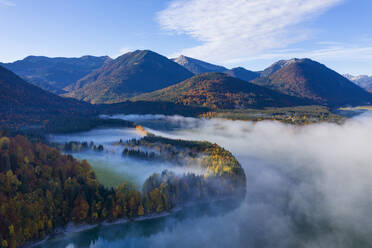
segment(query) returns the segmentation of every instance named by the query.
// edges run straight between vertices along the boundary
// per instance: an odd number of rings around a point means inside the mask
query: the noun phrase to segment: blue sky
[[[150,0],[124,0],[120,1],[86,0],[65,0],[61,1],[39,0],[0,0],[0,61],[9,62],[31,55],[74,57],[85,55],[108,55],[114,58],[128,51],[138,49],[150,49],[169,57],[182,54],[230,67],[241,66],[254,70],[260,70],[280,59],[288,59],[294,57],[308,57],[323,63],[341,73],[364,74],[372,75],[372,0],[366,0]]]

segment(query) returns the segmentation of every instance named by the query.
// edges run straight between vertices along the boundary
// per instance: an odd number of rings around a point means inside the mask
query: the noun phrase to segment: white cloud
[[[11,7],[15,6],[17,5],[13,2],[9,0],[0,0],[0,5],[10,6]]]
[[[271,53],[265,53],[257,56],[241,58],[242,61],[256,60],[261,59],[286,59],[296,57],[302,58],[306,57],[314,59],[339,59],[358,60],[358,61],[362,60],[366,60],[370,61],[372,58],[372,46],[349,46],[340,44],[340,45],[317,49],[311,50],[305,50],[283,51],[279,51]]]
[[[246,56],[255,55],[267,49],[283,48],[290,44],[306,39],[309,35],[309,30],[297,30],[294,26],[309,18],[319,14],[343,0],[227,0],[174,0],[166,9],[158,13],[158,20],[163,29],[175,32],[179,34],[186,34],[192,36],[203,43],[198,46],[185,49],[179,52],[181,53],[202,59],[207,59],[215,62],[234,59]]]

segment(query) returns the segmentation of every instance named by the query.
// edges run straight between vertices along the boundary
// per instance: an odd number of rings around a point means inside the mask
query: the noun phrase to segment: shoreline
[[[127,223],[132,222],[137,222],[141,221],[154,219],[161,218],[165,217],[180,211],[184,209],[184,207],[176,207],[171,210],[156,214],[153,214],[145,216],[139,216],[132,219],[122,218],[116,220],[111,222],[105,220],[99,223],[93,224],[86,223],[78,224],[74,224],[73,222],[69,222],[65,227],[57,227],[53,232],[53,233],[48,235],[44,238],[42,240],[32,241],[23,245],[24,246],[20,246],[24,248],[29,248],[37,246],[42,244],[52,237],[60,235],[65,235],[82,232],[93,229],[100,226],[108,226]],[[196,205],[195,203],[190,205]]]
[[[27,248],[31,248],[42,244],[52,237],[62,235],[67,235],[82,232],[96,228],[100,226],[108,226],[122,224],[132,222],[138,222],[148,220],[156,219],[166,217],[181,211],[189,207],[192,207],[201,204],[207,204],[207,203],[211,204],[215,202],[228,200],[236,197],[231,196],[229,197],[223,197],[218,199],[214,199],[211,201],[206,200],[186,203],[181,206],[177,206],[167,211],[160,213],[143,216],[139,216],[132,219],[125,218],[121,218],[111,222],[105,220],[99,223],[93,224],[86,223],[78,224],[74,224],[73,222],[69,222],[65,227],[57,227],[52,234],[47,235],[46,237],[41,240],[31,241],[20,247]]]

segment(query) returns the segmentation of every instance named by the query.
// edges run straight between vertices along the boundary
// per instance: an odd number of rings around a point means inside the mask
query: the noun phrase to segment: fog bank
[[[181,220],[171,216],[166,218],[166,228],[144,234],[139,232],[138,225],[133,223],[127,232],[115,234],[111,240],[102,234],[98,234],[99,239],[91,242],[90,247],[262,247],[285,248],[292,247],[319,248],[372,247],[372,115],[368,113],[352,119],[341,125],[327,123],[304,126],[295,126],[269,121],[255,123],[214,119],[205,120],[177,117],[157,117],[157,121],[173,122],[180,126],[172,131],[164,131],[149,124],[153,133],[169,137],[193,140],[206,140],[217,143],[232,152],[243,166],[247,176],[247,194],[242,204],[236,209],[217,215],[190,216]],[[74,240],[69,245],[74,248]],[[146,120],[152,121],[147,115]]]
[[[151,243],[160,246],[184,246],[240,247],[371,247],[372,240],[372,115],[367,113],[348,121],[343,125],[325,123],[306,126],[295,126],[269,121],[260,122],[255,124],[250,122],[222,120],[195,120],[192,124],[189,117],[183,130],[177,130],[172,132],[152,131],[160,135],[188,139],[206,140],[217,143],[232,152],[244,167],[248,178],[248,193],[245,201],[240,208],[222,217],[211,217],[179,223],[178,227],[151,238]]]
[[[70,134],[49,135],[49,141],[62,144],[73,141],[80,142],[92,142],[96,145],[103,145],[104,149],[102,152],[93,151],[89,150],[70,153],[79,160],[87,160],[94,170],[100,183],[108,187],[115,187],[124,181],[134,184],[141,190],[144,181],[154,173],[160,173],[165,170],[171,171],[180,175],[191,173],[198,175],[205,175],[205,170],[185,158],[185,164],[188,163],[188,166],[175,165],[171,162],[155,160],[156,161],[149,161],[121,156],[125,146],[113,144],[121,140],[125,142],[134,138],[138,139],[142,137],[134,128],[110,128],[108,129],[96,129],[85,132],[81,132]],[[145,119],[157,118],[156,116],[151,115],[142,117]],[[163,119],[163,116],[158,117]],[[146,150],[144,147],[142,150]]]

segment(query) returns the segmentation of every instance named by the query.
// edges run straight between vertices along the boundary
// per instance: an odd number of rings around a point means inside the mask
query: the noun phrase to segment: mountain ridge
[[[93,103],[110,103],[119,102],[139,94],[152,91],[172,85],[192,76],[193,74],[178,64],[161,55],[149,50],[137,50],[125,54],[107,63],[100,68],[87,75],[69,88],[71,92],[64,95]]]
[[[249,81],[254,79],[260,76],[260,74],[261,73],[248,70],[242,67],[237,67],[230,69],[227,68],[223,66],[212,64],[211,63],[196,59],[182,55],[179,56],[179,57],[171,59],[174,61],[187,69],[196,75],[208,72],[219,72],[228,74],[230,76],[238,78],[245,81]]]
[[[248,82],[257,78],[260,77],[260,74],[261,73],[248,70],[242,67],[236,67],[223,72],[227,74],[229,74],[228,75]]]
[[[222,66],[217,65],[213,64],[200,60],[182,55],[179,56],[179,57],[171,59],[172,60],[190,71],[194,74],[199,74],[207,72],[223,72],[227,70],[229,70],[228,69]]]
[[[107,56],[101,56],[99,57],[88,55],[77,58],[56,57],[36,56],[32,55],[24,58],[24,59],[15,61],[11,63],[0,63],[0,65],[10,70],[25,80],[48,91],[59,94],[64,93],[63,88],[75,82],[92,71],[99,68],[107,61],[111,59]]]
[[[143,94],[133,98],[133,100],[161,101],[165,101],[190,105],[208,107],[215,109],[255,108],[259,108],[273,106],[289,106],[310,104],[310,101],[305,101],[301,99],[270,90],[227,75],[227,74],[215,72],[207,72],[209,73],[198,74],[191,78],[179,83],[166,88],[149,93]]]

